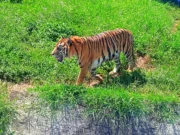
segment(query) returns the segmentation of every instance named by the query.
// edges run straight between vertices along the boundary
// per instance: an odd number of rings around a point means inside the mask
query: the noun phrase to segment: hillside
[[[54,110],[58,109],[61,105],[66,103],[74,105],[80,105],[85,107],[90,114],[97,112],[103,115],[107,110],[111,112],[112,116],[118,113],[124,116],[131,115],[141,116],[143,114],[153,114],[158,119],[176,119],[179,117],[180,89],[180,11],[178,5],[180,3],[173,4],[168,1],[152,0],[132,0],[134,1],[124,0],[117,1],[101,0],[96,1],[56,0],[52,1],[44,0],[25,0],[19,3],[2,0],[0,2],[0,80],[3,82],[18,84],[16,83],[29,83],[35,87],[31,92],[36,92],[43,101],[47,102]],[[50,54],[59,38],[62,36],[68,37],[72,35],[85,36],[95,35],[104,31],[120,28],[129,29],[133,34],[135,43],[134,48],[136,53],[136,57],[139,68],[131,73],[126,72],[127,62],[123,54],[121,56],[122,68],[120,77],[109,77],[108,72],[112,70],[114,63],[110,62],[105,63],[96,71],[104,77],[104,83],[90,89],[86,85],[87,79],[83,86],[76,86],[74,85],[79,72],[79,68],[75,58],[65,60],[64,63],[58,63]],[[3,100],[8,96],[0,96],[0,103],[3,104],[10,101]],[[5,128],[0,130],[3,134]],[[5,86],[1,83],[3,90]],[[1,118],[6,116],[0,115]],[[5,111],[2,108],[1,112]]]

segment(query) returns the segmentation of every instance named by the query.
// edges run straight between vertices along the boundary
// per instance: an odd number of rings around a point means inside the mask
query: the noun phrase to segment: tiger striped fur
[[[124,53],[128,61],[128,71],[132,71],[135,65],[134,59],[133,46],[133,37],[130,31],[122,29],[115,29],[117,30],[107,31],[99,34],[95,36],[85,37],[71,36],[73,37],[67,38],[61,38],[52,52],[52,56],[53,54],[59,62],[62,62],[65,57],[69,57],[69,58],[75,55],[78,59],[78,63],[81,69],[79,76],[76,82],[77,85],[82,83],[88,71],[90,72],[92,78],[97,78],[96,73],[95,73],[97,68],[105,61],[114,60],[116,65],[111,73],[111,74],[116,73],[120,70],[120,52]]]

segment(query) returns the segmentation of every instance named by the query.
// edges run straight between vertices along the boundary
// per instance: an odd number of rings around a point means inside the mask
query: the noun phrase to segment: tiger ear
[[[71,47],[72,45],[72,41],[69,37],[67,42]]]

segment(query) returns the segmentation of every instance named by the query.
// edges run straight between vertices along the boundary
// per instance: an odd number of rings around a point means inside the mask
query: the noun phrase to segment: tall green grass
[[[51,104],[52,100],[58,98],[65,100],[69,98],[67,94],[59,93],[59,89],[63,89],[65,87],[69,94],[76,89],[79,91],[86,89],[83,87],[74,87],[75,82],[78,75],[79,69],[75,58],[65,60],[64,63],[58,63],[50,54],[59,38],[62,36],[68,37],[72,35],[85,36],[95,35],[101,32],[118,28],[123,28],[131,30],[134,36],[135,44],[135,52],[138,50],[150,56],[152,60],[153,70],[140,69],[130,73],[125,72],[127,63],[126,59],[122,56],[122,67],[121,76],[116,78],[109,77],[108,72],[113,69],[112,62],[104,64],[98,69],[98,73],[101,73],[104,77],[104,82],[96,89],[95,87],[92,91],[88,89],[86,93],[79,97],[88,107],[96,109],[111,106],[109,107],[120,109],[126,113],[135,111],[139,112],[143,111],[145,106],[141,103],[147,102],[150,107],[152,103],[151,112],[154,105],[160,108],[166,107],[166,103],[179,103],[178,97],[180,96],[180,56],[180,26],[178,26],[176,32],[171,32],[176,20],[180,19],[180,10],[178,7],[169,5],[156,0],[133,0],[135,1],[123,0],[117,1],[111,0],[87,1],[65,0],[44,1],[38,0],[24,0],[20,3],[13,3],[9,1],[1,1],[0,6],[0,79],[13,82],[32,81],[36,83],[45,84],[47,83],[52,84],[63,83],[68,84],[68,87],[64,86],[44,86],[47,91],[47,97],[44,98]],[[118,101],[117,106],[113,106],[114,102]],[[54,89],[57,87],[57,95]],[[156,101],[157,98],[160,106]],[[56,103],[61,103],[61,100]],[[160,96],[156,95],[158,92]],[[140,103],[141,100],[145,102]]]
[[[160,92],[153,93],[153,92],[146,93],[133,92],[129,88],[129,90],[122,88],[117,88],[119,87],[113,88],[104,88],[100,87],[96,88],[88,88],[81,86],[66,85],[62,84],[58,85],[52,84],[54,85],[45,85],[31,90],[38,92],[40,97],[43,103],[48,103],[48,104],[52,110],[56,110],[61,109],[66,105],[76,106],[78,105],[84,107],[88,115],[92,115],[94,114],[105,117],[114,118],[118,114],[122,117],[126,117],[133,116],[135,117],[140,116],[153,115],[154,118],[159,119],[170,120],[179,118],[179,114],[178,114],[176,109],[180,106],[176,103],[180,101],[179,96],[171,94],[167,96]]]

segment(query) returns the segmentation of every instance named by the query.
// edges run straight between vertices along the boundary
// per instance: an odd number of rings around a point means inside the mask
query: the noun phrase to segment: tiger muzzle
[[[64,57],[62,56],[64,55],[58,55],[60,54],[56,55],[58,54],[52,54],[54,53],[50,54],[56,58],[58,62],[62,62]]]

